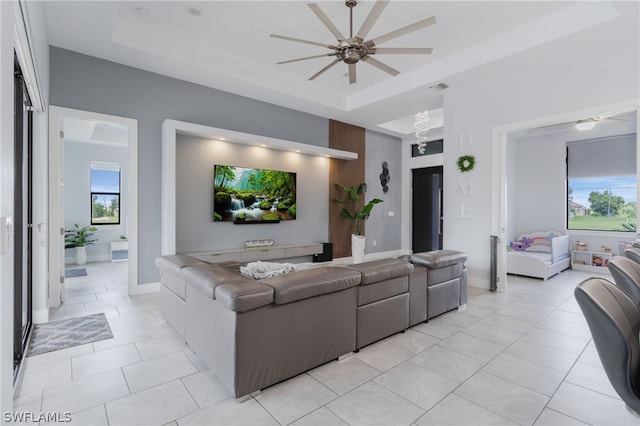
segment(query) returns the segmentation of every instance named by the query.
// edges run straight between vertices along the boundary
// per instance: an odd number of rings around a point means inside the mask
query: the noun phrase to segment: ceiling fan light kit
[[[575,124],[575,128],[578,130],[585,131],[594,128],[595,124],[595,120],[587,119],[589,120],[580,120]]]
[[[350,29],[348,38],[343,35],[317,4],[311,3],[307,5],[337,40],[336,45],[323,43],[274,34],[271,37],[323,47],[333,51],[328,53],[278,62],[278,64],[284,64],[328,56],[336,56],[333,61],[309,78],[309,80],[314,80],[339,62],[343,62],[348,65],[349,84],[355,84],[357,80],[355,65],[361,61],[365,62],[393,76],[399,74],[398,70],[374,58],[370,55],[379,54],[430,54],[433,48],[379,48],[378,45],[416,31],[436,23],[436,19],[432,16],[375,38],[365,41],[367,35],[380,16],[390,0],[378,0],[374,5],[357,33],[353,36],[353,9],[357,4],[357,0],[348,0],[344,3],[350,10]]]

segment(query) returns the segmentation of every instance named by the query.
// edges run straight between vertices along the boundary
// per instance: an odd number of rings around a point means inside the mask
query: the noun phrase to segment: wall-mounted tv
[[[214,221],[232,221],[236,223],[272,223],[284,220],[296,220],[296,173],[276,170],[247,168],[224,165],[214,165]]]

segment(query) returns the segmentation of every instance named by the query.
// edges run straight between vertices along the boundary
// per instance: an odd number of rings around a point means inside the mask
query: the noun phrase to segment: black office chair
[[[609,261],[608,268],[612,275],[616,285],[625,291],[637,305],[640,305],[640,264],[637,263],[625,257],[619,256],[615,256]]]
[[[640,415],[640,308],[627,294],[614,284],[603,278],[590,278],[578,285],[574,292],[577,301],[587,321],[600,359],[611,384],[617,393],[630,409]]]
[[[626,248],[624,252],[624,256],[637,263],[640,264],[640,248],[633,246],[633,247]]]

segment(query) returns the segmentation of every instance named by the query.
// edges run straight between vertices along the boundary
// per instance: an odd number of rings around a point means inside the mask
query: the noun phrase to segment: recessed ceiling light
[[[202,15],[202,11],[199,7],[195,6],[190,6],[186,8],[188,14],[192,16],[198,17]]]
[[[150,15],[150,11],[147,9],[142,7],[138,7],[134,9],[135,16],[136,15],[143,18],[146,17],[147,17]]]

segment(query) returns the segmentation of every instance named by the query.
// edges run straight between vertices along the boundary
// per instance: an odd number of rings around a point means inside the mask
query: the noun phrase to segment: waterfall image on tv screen
[[[246,168],[223,165],[214,165],[214,221],[253,222],[269,222],[296,219],[296,173],[264,169]]]

